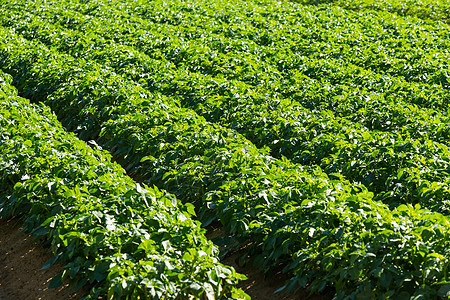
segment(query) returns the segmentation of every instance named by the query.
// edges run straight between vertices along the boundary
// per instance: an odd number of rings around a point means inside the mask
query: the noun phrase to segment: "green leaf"
[[[154,248],[154,246],[155,242],[153,240],[147,239],[140,244],[138,248],[140,250],[144,250],[147,254],[151,253]]]
[[[63,284],[63,276],[64,272],[63,272],[53,277],[49,283],[49,288],[51,289],[61,287]]]

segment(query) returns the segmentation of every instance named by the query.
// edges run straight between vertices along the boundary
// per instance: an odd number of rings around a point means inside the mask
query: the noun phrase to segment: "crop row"
[[[244,98],[243,101],[250,100],[256,103],[272,98],[271,103],[276,106],[286,95],[280,95],[278,91],[294,95],[295,101],[285,101],[281,110],[288,106],[298,106],[300,99],[303,105],[313,108],[332,109],[334,113],[351,121],[360,123],[371,129],[407,131],[414,136],[422,134],[429,135],[431,139],[443,140],[440,134],[434,135],[428,133],[445,130],[442,125],[449,117],[437,114],[431,109],[421,109],[401,100],[406,97],[401,93],[394,93],[387,99],[373,91],[386,88],[382,86],[371,87],[369,92],[354,87],[351,83],[327,84],[300,74],[290,74],[288,82],[282,84],[278,81],[268,87],[254,87],[239,81],[213,77],[191,72],[183,68],[176,69],[174,63],[166,60],[156,60],[128,47],[120,46],[95,34],[101,29],[104,34],[110,34],[111,28],[116,28],[114,32],[129,31],[127,26],[117,28],[117,24],[108,27],[100,20],[89,23],[80,31],[63,30],[61,27],[49,25],[49,19],[36,20],[37,17],[24,15],[26,8],[34,13],[34,5],[30,7],[18,7],[19,13],[5,14],[4,21],[29,38],[37,38],[45,43],[77,56],[91,57],[113,66],[121,72],[138,81],[151,89],[157,89],[168,95],[190,99],[190,101],[179,100],[183,106],[193,108],[212,122],[217,122],[218,114],[227,116],[228,112],[217,112],[217,107],[209,103],[197,108],[208,98],[213,98],[221,108],[226,102],[228,110],[233,110],[233,103],[238,100],[233,98]],[[361,78],[355,77],[356,73],[365,73],[361,68],[349,68],[346,72],[340,66],[338,70],[331,68],[327,73],[338,74],[345,73],[349,74],[352,82],[372,82],[376,76],[383,85],[391,84],[394,79],[381,77],[370,73]],[[442,89],[438,92],[419,86],[408,93],[415,96],[419,95],[432,94],[435,95],[426,101],[434,105],[440,101],[445,105],[445,95],[442,95]],[[53,17],[57,16],[61,19],[74,18],[84,20],[82,16],[77,15],[70,10],[61,11],[50,4],[47,13]],[[144,31],[140,31],[134,42],[149,46],[154,40],[154,36],[143,41]],[[313,60],[307,63],[310,68],[326,68],[322,62]],[[196,61],[188,61],[185,67],[190,67],[199,61],[205,64],[204,57],[196,57]],[[171,41],[176,46],[183,42],[178,38]],[[335,78],[331,81],[343,81],[342,78]],[[274,77],[280,77],[278,73],[271,72]],[[305,81],[309,81],[309,88],[305,88]],[[222,122],[228,122],[233,124],[233,120],[222,120]],[[91,33],[86,39],[86,31]],[[210,55],[208,56],[217,56],[217,52]],[[198,52],[196,48],[189,52]],[[248,75],[252,70],[245,70]],[[92,28],[98,28],[93,33]],[[288,57],[297,57],[295,54]],[[399,88],[397,83],[394,88]],[[323,72],[319,72],[323,78]]]
[[[437,24],[428,24],[401,19],[389,14],[363,13],[354,13],[331,7],[304,7],[287,3],[276,5],[271,1],[249,3],[248,7],[239,7],[242,3],[238,1],[222,3],[195,3],[188,1],[154,2],[150,3],[140,0],[124,2],[110,1],[85,3],[81,4],[75,1],[62,4],[56,1],[53,9],[61,13],[68,8],[77,10],[84,14],[81,19],[68,12],[64,19],[45,8],[39,3],[34,5],[35,13],[43,14],[65,27],[87,29],[90,24],[95,26],[90,29],[104,31],[105,27],[99,27],[95,19],[102,20],[106,26],[109,38],[117,41],[134,43],[134,39],[143,38],[141,46],[158,58],[168,55],[178,63],[190,68],[210,73],[227,72],[227,76],[238,76],[243,79],[244,70],[229,69],[230,65],[223,65],[223,63],[240,63],[234,60],[220,61],[228,57],[220,55],[210,55],[215,49],[219,53],[232,53],[241,58],[243,53],[256,59],[257,64],[267,61],[277,63],[275,54],[285,54],[284,51],[290,50],[301,56],[305,54],[319,58],[343,58],[350,63],[357,63],[363,67],[404,77],[409,81],[430,82],[434,81],[439,82],[440,66],[446,63],[445,45],[449,27]],[[22,9],[34,4],[19,1],[7,6],[8,10],[15,6]],[[418,77],[417,71],[427,71],[428,75],[438,77]],[[176,45],[171,44],[169,38],[177,36],[180,43]],[[153,43],[147,44],[145,40],[154,36]],[[193,63],[189,60],[194,56],[201,59]],[[204,47],[198,47],[199,39],[204,43]],[[243,64],[252,64],[247,60],[239,60]],[[316,51],[319,42],[323,51]],[[399,59],[398,64],[391,64],[395,59]],[[423,55],[425,48],[430,55]]]
[[[312,5],[325,4],[327,3],[344,7],[347,9],[358,10],[376,10],[393,12],[403,16],[412,16],[427,20],[440,21],[449,23],[450,2],[447,0],[421,0],[417,1],[401,0],[325,0],[297,0],[294,2]]]
[[[74,129],[87,139],[100,134],[99,142],[111,151],[137,175],[178,195],[185,201],[195,203],[205,224],[216,217],[232,235],[227,244],[230,248],[235,243],[249,244],[245,258],[257,263],[268,271],[283,264],[285,272],[293,274],[287,290],[308,284],[311,290],[322,291],[328,284],[336,287],[338,297],[372,294],[378,298],[400,293],[429,296],[445,294],[448,290],[446,269],[448,265],[448,220],[443,215],[409,205],[403,205],[392,211],[380,202],[375,202],[364,187],[341,180],[331,180],[320,170],[293,164],[286,160],[275,160],[234,132],[209,123],[191,111],[178,107],[166,97],[150,94],[138,85],[119,76],[106,67],[64,55],[16,36],[13,31],[1,29],[1,65],[13,75],[16,84],[24,95],[46,102],[70,129]]]
[[[447,213],[449,208],[445,198],[448,193],[449,179],[446,170],[449,166],[450,156],[445,142],[449,138],[448,116],[409,105],[406,111],[399,110],[397,103],[384,101],[376,103],[380,116],[379,127],[383,126],[383,116],[386,123],[394,118],[398,124],[407,123],[407,126],[384,132],[367,129],[350,118],[335,119],[329,112],[314,112],[300,106],[295,106],[292,101],[280,98],[270,99],[270,89],[259,95],[241,82],[199,77],[183,70],[176,70],[170,62],[155,60],[131,47],[114,43],[92,33],[91,37],[85,38],[86,33],[65,29],[31,18],[23,18],[24,25],[16,25],[19,31],[75,56],[99,62],[145,86],[152,91],[159,91],[180,105],[191,108],[211,121],[238,130],[259,147],[269,146],[274,156],[279,157],[283,155],[292,160],[304,164],[318,164],[328,173],[341,173],[349,180],[361,182],[392,206],[404,203],[420,203],[427,207]],[[159,84],[173,80],[168,88],[148,88]],[[223,93],[208,94],[214,87]],[[11,13],[7,18],[15,20],[20,18]],[[105,35],[109,30],[107,26],[103,26]],[[371,102],[373,98],[367,98],[366,102]],[[368,110],[369,114],[374,114],[374,110]]]
[[[216,87],[208,76],[202,80],[208,80],[213,91],[208,92],[208,96],[221,95],[220,90],[226,89],[228,93],[246,95],[250,89],[260,90],[260,95],[283,98],[288,97],[305,106],[333,110],[341,116],[353,115],[353,122],[359,119],[369,127],[394,128],[403,122],[394,118],[371,121],[372,110],[382,113],[376,103],[388,104],[401,115],[411,111],[408,102],[445,109],[448,101],[448,91],[440,85],[446,85],[448,74],[441,72],[448,60],[448,54],[442,49],[448,29],[419,26],[397,20],[384,21],[383,26],[368,26],[371,15],[353,15],[358,21],[349,22],[349,18],[341,10],[309,11],[319,15],[305,20],[300,15],[293,18],[297,26],[292,29],[293,24],[280,22],[277,28],[269,28],[262,32],[277,32],[268,46],[249,39],[236,41],[236,37],[227,37],[225,32],[214,33],[214,20],[195,19],[184,17],[194,24],[155,24],[132,15],[123,20],[116,18],[119,12],[110,7],[88,11],[100,13],[102,17],[80,15],[57,4],[48,4],[35,7],[32,3],[22,4],[13,3],[5,9],[20,11],[15,17],[5,14],[4,23],[19,29],[24,36],[36,37],[37,33],[30,29],[29,18],[23,15],[26,11],[45,16],[42,23],[59,22],[62,26],[79,29],[82,33],[90,32],[87,39],[94,39],[96,52],[102,48],[98,35],[140,49],[152,58],[167,60],[160,63],[163,70],[159,74],[169,74],[162,78],[150,78],[159,85],[172,81],[186,85],[182,78],[193,71],[193,77],[204,75],[220,75],[230,79],[238,79],[241,84],[237,86]],[[74,47],[62,48],[71,51],[89,50],[89,46],[72,41]],[[65,38],[49,28],[48,34],[40,37],[44,39]],[[259,26],[251,24],[240,24],[250,32]],[[173,75],[172,65],[181,66],[182,71]],[[283,18],[280,13],[273,12],[272,18]],[[349,33],[364,25],[357,34]],[[211,25],[202,29],[200,22]],[[152,16],[165,13],[157,10]],[[400,38],[403,44],[399,46],[392,45],[399,42]],[[201,83],[187,88],[198,88]],[[177,8],[183,13],[182,4]],[[414,84],[418,79],[423,85]],[[144,4],[134,9],[139,11]],[[277,35],[285,38],[277,40]],[[177,84],[172,90],[180,88]]]
[[[204,74],[221,75],[247,82],[250,86],[259,85],[268,86],[284,96],[295,94],[296,101],[315,107],[332,108],[344,101],[363,102],[349,92],[348,85],[359,92],[378,99],[377,93],[381,90],[388,100],[409,99],[408,102],[446,108],[449,93],[440,86],[447,83],[446,76],[442,71],[448,60],[448,53],[442,48],[445,43],[447,28],[436,28],[401,22],[394,19],[380,27],[359,29],[358,34],[349,35],[349,31],[366,24],[372,15],[352,16],[357,19],[345,27],[339,23],[348,24],[348,18],[341,10],[311,11],[320,14],[313,19],[302,20],[301,16],[296,16],[297,28],[292,34],[291,24],[280,23],[277,36],[285,36],[282,41],[274,38],[270,47],[251,40],[236,41],[236,37],[226,37],[224,33],[213,33],[214,20],[199,20],[211,26],[203,29],[195,22],[190,26],[178,26],[167,24],[155,24],[132,15],[125,20],[116,19],[117,11],[112,8],[99,10],[104,18],[81,15],[57,4],[39,4],[38,8],[35,3],[19,4],[12,2],[5,10],[18,10],[16,17],[5,14],[3,22],[20,29],[23,34],[35,37],[37,33],[29,30],[29,19],[23,15],[26,11],[44,15],[43,23],[58,22],[63,26],[91,33],[87,36],[88,40],[103,35],[112,40],[138,48],[153,58],[164,58],[189,72],[194,71]],[[327,90],[328,98],[335,97],[340,99],[330,104],[321,97],[313,99],[311,95],[323,94]],[[77,51],[88,46],[72,41],[74,48],[69,47],[64,49]],[[62,38],[50,29],[47,38]],[[319,94],[315,90],[319,84],[327,86]],[[343,104],[341,115],[349,114],[348,108]],[[418,81],[425,84],[419,87],[410,81]],[[398,43],[401,36],[402,46],[394,47],[393,43]],[[323,22],[334,22],[323,29]],[[398,28],[401,33],[396,34],[391,27]],[[314,91],[303,92],[307,86]],[[111,16],[105,20],[108,10]],[[98,43],[95,50],[103,47]],[[273,18],[282,16],[276,13]],[[376,64],[373,68],[367,64]],[[263,30],[267,33],[274,30]]]
[[[339,63],[345,62],[353,67],[357,66],[374,71],[371,75],[380,74],[403,78],[408,82],[433,83],[442,84],[441,76],[447,76],[442,67],[448,65],[448,53],[445,46],[448,35],[448,26],[437,24],[429,24],[402,19],[388,13],[354,13],[334,7],[303,7],[286,3],[281,6],[270,1],[251,3],[245,8],[238,7],[243,4],[238,1],[223,3],[205,3],[199,4],[186,1],[172,1],[165,5],[160,2],[150,3],[138,0],[129,4],[127,22],[120,26],[112,27],[108,36],[117,41],[133,43],[136,38],[156,37],[151,45],[145,44],[145,40],[141,40],[143,49],[159,56],[163,55],[188,68],[214,74],[222,73],[227,76],[243,79],[248,82],[257,83],[255,76],[245,76],[257,70],[271,76],[289,70],[309,71],[309,75],[321,78],[333,74],[333,69],[327,70],[325,66],[304,66],[307,57],[319,59],[341,69],[341,73],[336,74],[331,78],[337,81],[352,80],[351,75],[368,82],[363,85],[369,88],[374,84],[374,79],[364,75],[344,72],[346,68]],[[78,26],[82,27],[92,22],[92,16],[105,21],[107,17],[119,13],[109,3],[101,10],[91,10],[87,4],[87,17]],[[176,45],[168,43],[167,37],[175,36],[184,43]],[[121,9],[119,1],[111,1]],[[141,34],[141,29],[147,30],[147,34]],[[233,54],[233,60],[227,55],[219,54]],[[132,25],[135,29],[130,35]],[[199,41],[203,43],[203,47],[199,46]],[[180,12],[174,14],[174,9]],[[222,22],[221,27],[216,24]]]
[[[91,148],[72,134],[67,133],[50,110],[42,105],[32,105],[29,101],[17,96],[17,91],[10,86],[9,77],[0,72],[0,212],[2,217],[14,215],[23,216],[25,227],[40,235],[44,235],[55,257],[46,266],[59,262],[65,263],[64,271],[52,280],[50,286],[55,287],[70,278],[74,287],[80,287],[88,283],[93,284],[92,296],[108,295],[108,299],[125,299],[142,297],[156,299],[204,297],[211,298],[225,296],[243,297],[243,293],[234,287],[235,282],[243,277],[230,268],[222,265],[217,260],[218,248],[206,239],[199,223],[191,219],[195,208],[191,205],[180,206],[174,196],[160,190],[136,183],[127,176],[119,165],[111,162],[111,156],[95,147]]]

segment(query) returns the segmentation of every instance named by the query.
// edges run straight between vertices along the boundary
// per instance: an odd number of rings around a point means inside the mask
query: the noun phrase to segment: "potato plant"
[[[189,207],[192,203],[204,227],[215,221],[221,222],[227,235],[219,240],[223,255],[245,245],[239,262],[252,262],[268,273],[281,268],[292,277],[282,290],[293,292],[302,285],[319,292],[332,287],[338,299],[363,297],[375,299],[398,298],[412,299],[446,297],[450,289],[448,274],[449,153],[448,148],[448,54],[445,50],[449,31],[447,25],[400,17],[387,12],[353,11],[330,5],[304,6],[290,2],[260,1],[225,1],[209,2],[187,1],[13,1],[1,4],[0,29],[0,68],[11,75],[20,94],[34,102],[41,101],[54,111],[64,126],[86,141],[93,140],[114,155],[114,159],[139,181],[173,194]],[[231,288],[229,295],[239,296],[239,291]]]
[[[139,298],[158,299],[212,299],[227,296],[234,298],[247,297],[244,293],[235,287],[238,280],[245,278],[233,269],[218,263],[218,248],[206,239],[198,221],[191,220],[195,213],[192,204],[181,205],[174,196],[157,188],[137,183],[128,177],[118,164],[111,162],[111,156],[93,143],[91,147],[71,134],[67,133],[50,110],[42,105],[35,105],[17,95],[17,91],[10,84],[10,76],[0,73],[0,217],[21,216],[26,229],[43,238],[55,257],[43,267],[48,267],[57,262],[65,264],[64,271],[50,282],[50,287],[57,287],[68,278],[74,287],[78,288],[88,283],[93,285],[90,297],[106,296],[110,299],[135,299]]]

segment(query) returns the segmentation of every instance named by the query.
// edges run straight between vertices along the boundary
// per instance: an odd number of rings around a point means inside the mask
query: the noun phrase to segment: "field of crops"
[[[27,230],[44,237],[55,257],[48,265],[63,262],[66,270],[51,281],[54,287],[67,280],[76,287],[92,284],[90,298],[125,299],[241,299],[249,297],[236,284],[246,278],[219,261],[233,253],[239,253],[239,265],[255,265],[268,275],[280,270],[290,278],[280,292],[294,294],[301,288],[320,293],[332,291],[337,299],[428,299],[450,297],[450,46],[449,4],[445,0],[435,1],[380,0],[302,0],[295,2],[268,0],[164,0],[0,0],[0,217],[21,216]],[[204,235],[209,225],[222,226],[225,235],[210,242]]]

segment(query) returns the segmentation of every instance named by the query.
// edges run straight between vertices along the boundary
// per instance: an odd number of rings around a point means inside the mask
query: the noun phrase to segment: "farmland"
[[[293,294],[300,288],[319,293],[330,291],[339,299],[429,299],[450,296],[450,218],[450,117],[447,112],[450,99],[450,31],[446,1],[412,3],[405,1],[303,1],[295,2],[223,0],[214,1],[70,0],[0,0],[0,217],[21,216],[26,230],[44,237],[55,258],[48,263],[64,262],[66,270],[52,280],[54,287],[66,280],[76,287],[92,285],[90,299],[105,295],[110,299],[194,299],[249,298],[236,284],[246,278],[221,262],[226,257],[239,252],[239,265],[255,265],[268,275],[281,269],[289,279],[281,291]],[[204,235],[210,224],[223,228],[224,235],[210,242]]]

